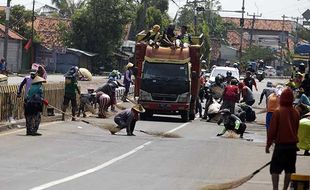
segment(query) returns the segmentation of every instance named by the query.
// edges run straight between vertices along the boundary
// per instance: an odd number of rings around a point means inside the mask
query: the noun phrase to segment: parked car
[[[265,67],[264,71],[267,77],[270,76],[276,76],[277,74],[276,69],[274,67],[270,66],[265,66]]]
[[[227,71],[231,71],[232,72],[232,76],[238,80],[240,80],[240,76],[239,71],[237,68],[231,67],[227,67],[217,66],[219,67],[215,67],[211,72],[209,79],[207,83],[207,87],[208,86],[212,83],[215,82],[215,78],[217,75],[221,75],[225,77],[226,77],[226,75]]]

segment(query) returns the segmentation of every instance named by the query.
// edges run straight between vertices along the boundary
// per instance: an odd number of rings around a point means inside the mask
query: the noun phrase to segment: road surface
[[[272,154],[265,154],[264,150],[265,142],[265,127],[254,123],[249,124],[245,139],[253,139],[253,141],[221,137],[215,135],[222,130],[222,126],[202,121],[198,118],[192,122],[182,123],[179,117],[156,116],[152,121],[138,121],[136,130],[172,132],[181,136],[181,138],[166,138],[156,137],[135,131],[136,137],[127,137],[125,131],[121,131],[118,135],[111,135],[106,131],[79,121],[75,122],[67,121],[42,124],[39,130],[43,135],[39,137],[33,137],[25,136],[25,129],[19,129],[0,134],[0,177],[1,189],[10,190],[23,190],[27,189],[38,190],[42,189],[73,190],[83,190],[87,189],[98,190],[124,189],[129,190],[156,190],[160,189],[179,190],[189,190],[199,189],[207,184],[220,183],[238,179],[249,174],[270,160]],[[271,180],[267,167],[248,182],[237,189],[248,190],[271,189]],[[310,174],[309,157],[298,156],[297,165],[297,172],[303,174]],[[100,119],[93,117],[85,118],[96,124],[113,122],[112,117],[108,119]],[[260,91],[267,82],[259,83]],[[263,116],[259,116],[258,120],[263,120]],[[254,96],[260,95],[256,91]]]

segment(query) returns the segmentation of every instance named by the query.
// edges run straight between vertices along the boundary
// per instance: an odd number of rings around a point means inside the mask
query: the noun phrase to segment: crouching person
[[[243,135],[246,129],[246,124],[241,121],[236,115],[232,114],[231,113],[229,109],[224,109],[220,111],[222,117],[218,122],[217,124],[220,125],[223,121],[224,125],[224,128],[222,132],[218,134],[217,135],[217,136],[221,136],[228,130],[234,131],[236,133],[240,135],[240,138],[243,138]]]
[[[114,121],[118,126],[115,128],[110,130],[111,134],[113,135],[117,132],[125,128],[126,128],[127,136],[135,136],[133,133],[137,120],[138,122],[139,117],[139,113],[141,113],[145,112],[145,109],[140,104],[136,104],[138,105],[135,105],[131,108],[125,110],[119,113],[115,116]]]
[[[26,131],[27,129],[26,135],[35,136],[39,136],[42,135],[36,131],[38,130],[41,120],[41,116],[40,112],[44,111],[43,110],[43,103],[48,105],[47,101],[43,100],[43,92],[42,83],[46,83],[46,80],[38,76],[36,76],[32,81],[32,83],[27,95],[26,100],[25,108],[26,126]]]
[[[108,110],[108,108],[110,104],[111,99],[110,96],[101,91],[97,91],[99,92],[96,92],[97,101],[99,104],[98,117],[101,118],[106,118],[107,116],[106,114]]]

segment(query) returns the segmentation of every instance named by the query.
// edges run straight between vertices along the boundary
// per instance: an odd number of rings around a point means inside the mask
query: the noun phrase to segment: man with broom
[[[280,96],[280,107],[275,110],[272,115],[270,126],[268,130],[267,137],[267,142],[265,150],[266,153],[270,153],[269,149],[274,142],[275,146],[273,154],[270,167],[270,171],[272,178],[273,190],[278,190],[279,176],[284,169],[285,173],[283,190],[288,189],[292,172],[295,173],[296,169],[296,162],[298,135],[297,137],[298,131],[300,116],[299,112],[293,107],[293,103],[294,99],[293,91],[289,88],[285,88],[282,92]]]
[[[135,136],[133,133],[136,123],[139,119],[139,113],[141,113],[145,112],[145,110],[142,105],[138,104],[137,104],[130,108],[126,109],[119,113],[114,117],[114,121],[117,125],[117,127],[110,129],[109,129],[111,134],[113,135],[123,129],[126,128],[127,136]]]

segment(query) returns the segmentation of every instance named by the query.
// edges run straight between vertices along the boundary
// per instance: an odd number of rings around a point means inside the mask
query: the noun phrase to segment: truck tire
[[[183,122],[188,122],[189,120],[189,111],[185,111],[181,113],[181,117]]]
[[[145,120],[153,116],[153,112],[147,110],[143,113],[140,113],[140,118],[141,120]]]
[[[194,120],[195,118],[195,114],[194,113],[190,113],[189,116],[189,120]]]

